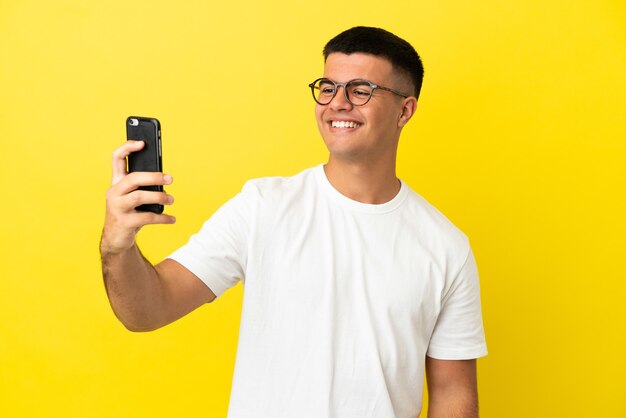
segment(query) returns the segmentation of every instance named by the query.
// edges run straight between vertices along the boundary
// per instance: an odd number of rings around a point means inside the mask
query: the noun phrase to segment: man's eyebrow
[[[370,85],[371,82],[365,79],[358,78],[360,79],[355,79],[350,81],[351,84],[358,85]]]

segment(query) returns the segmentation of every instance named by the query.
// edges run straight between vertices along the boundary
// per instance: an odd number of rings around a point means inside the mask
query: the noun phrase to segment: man
[[[136,212],[133,208],[142,203],[172,204],[173,198],[164,193],[136,191],[139,185],[170,184],[172,177],[158,173],[126,173],[125,158],[144,144],[130,141],[113,152],[113,183],[107,194],[107,211],[101,246],[105,283],[114,312],[129,330],[145,331],[164,326],[222,294],[241,279],[245,285],[239,344],[228,417],[304,418],[341,417],[417,417],[421,411],[424,371],[429,389],[429,417],[477,417],[476,358],[486,354],[476,267],[467,238],[435,209],[395,176],[396,156],[400,132],[415,112],[424,70],[418,55],[407,42],[379,28],[355,27],[333,38],[324,48],[325,68],[323,77],[311,83],[318,127],[329,152],[328,162],[289,178],[268,178],[248,181],[241,192],[216,212],[186,245],[154,267],[142,257],[134,237],[143,225],[174,222],[173,216]]]

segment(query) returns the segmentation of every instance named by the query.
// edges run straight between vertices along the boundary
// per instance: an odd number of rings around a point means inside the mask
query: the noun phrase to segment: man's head
[[[330,160],[360,161],[370,165],[376,160],[394,167],[399,137],[402,130],[415,113],[421,78],[421,64],[416,53],[408,43],[381,29],[357,27],[344,32],[331,40],[324,49],[325,61],[323,76],[309,85],[316,103],[315,112],[319,130],[330,153]]]
[[[413,92],[406,92],[418,98],[421,89],[424,69],[420,58],[415,50],[408,42],[385,30],[378,28],[358,26],[347,30],[336,36],[327,43],[323,51],[325,61],[331,53],[351,54],[356,53],[363,53],[385,58],[391,63],[395,71],[411,85]]]

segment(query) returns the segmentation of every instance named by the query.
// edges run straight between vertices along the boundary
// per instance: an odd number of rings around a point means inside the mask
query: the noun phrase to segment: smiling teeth
[[[331,121],[331,126],[335,128],[355,128],[359,126],[359,124],[351,121]]]

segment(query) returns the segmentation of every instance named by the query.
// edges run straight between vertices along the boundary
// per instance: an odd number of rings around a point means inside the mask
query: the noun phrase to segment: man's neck
[[[331,156],[328,162],[324,167],[325,174],[328,180],[335,189],[345,196],[351,199],[362,203],[375,204],[380,204],[385,203],[393,199],[400,190],[401,184],[395,173],[395,161],[385,164],[375,164],[359,162],[351,162],[335,159]]]

